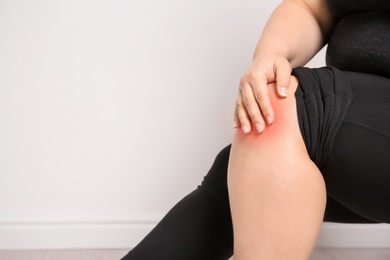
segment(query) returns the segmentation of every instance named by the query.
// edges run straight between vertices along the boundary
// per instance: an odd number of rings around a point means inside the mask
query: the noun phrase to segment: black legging
[[[324,217],[324,221],[347,223],[372,223],[383,222],[390,223],[390,209],[389,205],[390,193],[390,79],[366,74],[343,72],[343,76],[348,80],[353,94],[353,98],[330,146],[331,150],[327,152],[326,158],[322,160],[320,169],[324,177],[327,189],[328,198]],[[199,187],[174,206],[154,229],[131,251],[122,260],[207,260],[228,259],[233,254],[233,230],[229,204],[227,184],[227,168],[230,150],[230,146],[226,146],[217,156],[211,168]],[[300,78],[305,71],[297,73],[301,85],[303,81],[309,84],[318,84]],[[317,97],[317,109],[322,109],[323,103],[323,97]],[[304,120],[305,115],[298,115],[303,133],[305,127]],[[309,137],[313,140],[306,132],[303,136],[308,147]],[[306,123],[306,130],[314,127]],[[297,102],[304,102],[301,98],[297,96]],[[310,94],[304,92],[303,99]],[[327,69],[319,69],[321,73]],[[325,134],[320,131],[319,136]]]

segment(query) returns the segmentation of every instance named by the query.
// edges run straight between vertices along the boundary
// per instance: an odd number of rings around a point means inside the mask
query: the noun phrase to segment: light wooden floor
[[[36,250],[32,251],[0,251],[0,260],[118,260],[126,254],[129,250]],[[330,248],[325,249],[317,248],[313,253],[311,260],[390,260],[390,249],[328,249]]]

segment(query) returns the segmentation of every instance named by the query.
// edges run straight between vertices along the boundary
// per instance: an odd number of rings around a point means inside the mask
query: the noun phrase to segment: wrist
[[[255,51],[253,55],[253,61],[260,59],[264,57],[276,57],[283,58],[290,62],[291,62],[291,56],[287,51],[285,48],[275,48],[275,46],[269,46],[271,47],[263,46],[258,46]]]

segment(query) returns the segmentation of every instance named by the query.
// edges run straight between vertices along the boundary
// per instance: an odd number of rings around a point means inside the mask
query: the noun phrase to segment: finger
[[[254,96],[257,103],[260,108],[261,112],[263,116],[262,119],[264,118],[267,122],[269,124],[273,123],[274,118],[274,114],[269,97],[267,83],[268,85],[267,80],[265,76],[260,76],[256,81],[252,81],[252,84],[251,84]]]
[[[234,128],[240,128],[241,124],[240,123],[239,117],[238,116],[237,107],[236,105],[234,112]]]
[[[252,88],[249,84],[245,84],[241,89],[241,91],[243,103],[248,114],[251,120],[251,121],[256,128],[257,132],[260,133],[263,131],[265,126],[263,118],[261,114],[260,108],[258,103],[254,95],[253,89]]]
[[[244,133],[247,134],[251,131],[251,126],[249,116],[244,105],[242,97],[241,92],[240,92],[237,99],[236,105],[236,109],[237,113],[238,121]]]
[[[287,97],[290,83],[291,73],[291,66],[288,62],[279,63],[276,69],[276,82],[278,93],[281,97]]]

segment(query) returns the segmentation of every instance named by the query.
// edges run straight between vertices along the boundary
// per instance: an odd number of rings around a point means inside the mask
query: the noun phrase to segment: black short
[[[296,92],[298,119],[301,130],[309,155],[322,172],[326,183],[328,195],[349,209],[364,217],[374,221],[390,223],[390,209],[389,205],[390,197],[390,79],[384,77],[361,73],[341,71],[335,68],[325,67],[318,69],[298,68],[293,70],[293,74],[299,79],[299,86]]]

